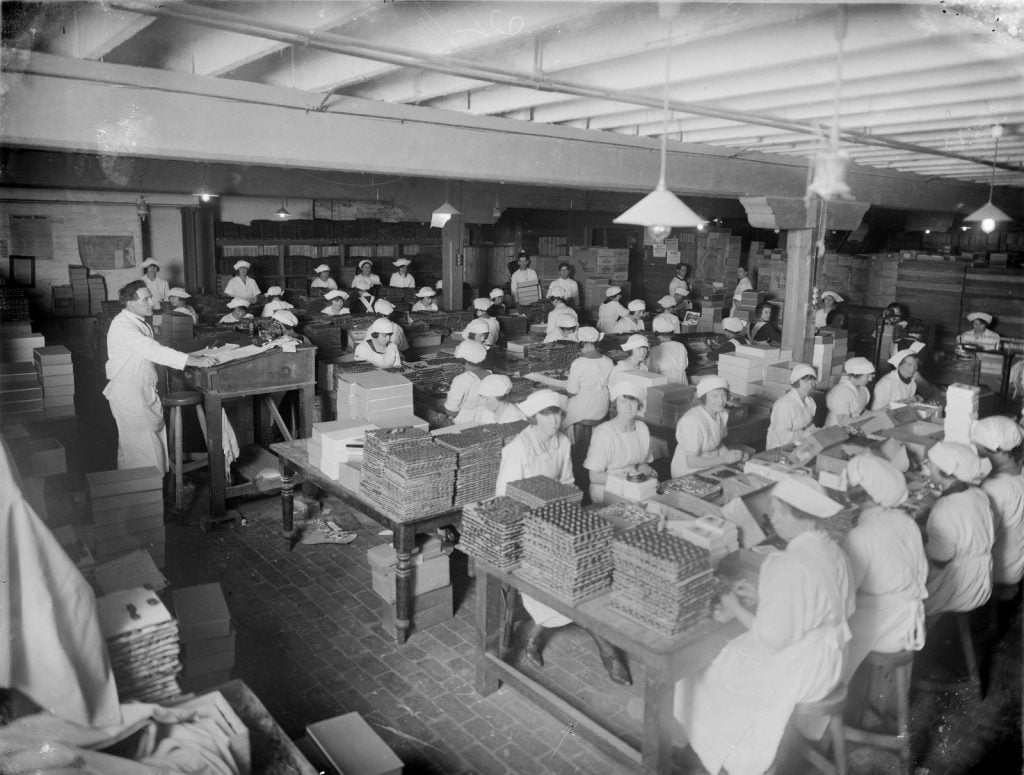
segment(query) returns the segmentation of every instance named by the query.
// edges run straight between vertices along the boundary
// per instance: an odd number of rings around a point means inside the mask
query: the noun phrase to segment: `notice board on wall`
[[[54,256],[52,223],[50,217],[46,215],[29,215],[9,214],[10,242],[9,248],[10,254],[33,257],[38,260],[52,260]]]
[[[130,268],[136,266],[136,259],[134,247],[134,237],[130,235],[122,236],[112,236],[78,235],[78,250],[81,263],[91,269],[98,270],[108,270]]]

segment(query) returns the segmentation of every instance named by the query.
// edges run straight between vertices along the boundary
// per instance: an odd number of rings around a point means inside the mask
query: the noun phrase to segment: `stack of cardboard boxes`
[[[96,562],[100,563],[138,549],[146,549],[151,554],[156,565],[162,568],[165,562],[165,535],[163,519],[163,474],[154,467],[136,468],[92,473],[85,475],[91,500],[94,526],[94,551]]]
[[[956,383],[947,387],[944,424],[945,440],[966,444],[970,444],[970,428],[974,420],[978,419],[979,411],[980,387]]]
[[[695,387],[689,385],[673,384],[665,384],[648,388],[644,418],[647,422],[666,427],[674,427],[685,413],[692,407],[695,396]]]
[[[814,337],[810,348],[811,352],[811,364],[818,372],[819,386],[830,387],[837,384],[843,372],[843,366],[847,358],[848,352],[847,345],[848,339],[846,330],[829,329],[820,331]]]
[[[8,370],[6,365],[33,361],[33,349],[45,346],[45,339],[42,334],[34,333],[31,329],[31,321],[21,321],[5,322],[0,325],[0,363],[4,364],[4,371]]]
[[[75,416],[75,388],[72,355],[66,347],[61,346],[37,347],[33,352],[33,364],[43,389],[43,407],[46,417]]]
[[[765,299],[765,293],[761,291],[750,290],[741,292],[741,300],[739,304],[734,306],[730,314],[733,317],[737,317],[749,323],[755,319],[755,310]]]
[[[41,411],[43,407],[43,392],[31,358],[26,360],[15,362],[3,362],[0,366],[0,415],[7,416]]]
[[[182,665],[181,684],[184,692],[194,692],[206,689],[229,680],[235,657],[235,635],[228,607],[219,583],[211,583],[192,587],[174,590],[172,594],[174,612],[178,623]]]
[[[766,369],[769,365],[785,362],[792,359],[792,350],[755,344],[751,345],[737,345],[735,353],[720,355],[718,363],[718,374],[726,379],[733,394],[747,396],[758,396],[763,391]]]
[[[68,267],[73,303],[73,314],[77,316],[90,315],[90,288],[88,274],[88,267],[75,265]]]
[[[436,537],[421,536],[413,560],[413,609],[415,613],[414,625],[416,629],[423,629],[451,618],[453,614],[453,603],[449,556],[442,551],[444,544]],[[397,558],[393,547],[389,544],[382,544],[367,550],[367,558],[370,564],[372,588],[381,600],[381,617],[383,629],[393,635],[395,629],[395,615]]]
[[[365,432],[379,426],[360,419],[348,419],[314,424],[312,428],[312,437],[308,444],[309,461],[332,479],[345,482],[355,478],[358,488],[358,474],[362,459]]]
[[[364,372],[337,374],[335,383],[336,395],[336,416],[337,420],[360,419],[380,425],[409,419],[408,424],[412,426],[414,418],[412,383],[403,376],[383,371],[375,370]]]

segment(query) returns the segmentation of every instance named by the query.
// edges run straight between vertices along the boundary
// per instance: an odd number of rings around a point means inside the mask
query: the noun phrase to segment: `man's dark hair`
[[[146,283],[141,280],[137,280],[129,283],[122,287],[118,294],[119,301],[124,304],[137,299],[137,290],[147,288]]]

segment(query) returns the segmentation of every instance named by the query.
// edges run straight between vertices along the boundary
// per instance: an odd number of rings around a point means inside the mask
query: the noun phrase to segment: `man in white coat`
[[[186,366],[203,367],[213,366],[217,362],[210,357],[189,355],[155,342],[153,331],[146,319],[153,311],[153,299],[144,281],[138,280],[125,285],[119,292],[119,299],[125,307],[112,321],[107,336],[108,359],[105,368],[108,383],[103,392],[109,403],[119,434],[117,464],[119,469],[153,466],[162,472],[167,472],[166,439],[162,405],[156,390],[157,375],[154,363],[181,370]]]

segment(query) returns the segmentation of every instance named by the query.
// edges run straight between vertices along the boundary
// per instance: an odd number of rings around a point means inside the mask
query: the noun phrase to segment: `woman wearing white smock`
[[[379,369],[396,368],[402,365],[400,352],[392,340],[397,326],[387,318],[381,317],[373,321],[367,331],[366,338],[355,347],[354,354],[356,360],[367,362]]]
[[[505,375],[489,374],[481,380],[477,391],[479,402],[473,415],[471,421],[482,424],[505,423],[526,420],[525,416],[516,404],[509,401],[508,397],[513,387],[511,379]]]
[[[605,298],[599,307],[597,329],[603,333],[615,333],[618,320],[629,317],[629,311],[620,303],[621,289],[617,286],[610,286],[605,291]]]
[[[671,463],[671,477],[677,477],[722,464],[741,462],[745,456],[743,452],[727,448],[723,442],[727,435],[728,415],[727,409],[728,393],[728,383],[725,378],[711,375],[702,377],[696,388],[696,395],[701,403],[686,412],[677,424],[675,435],[677,445]]]
[[[530,424],[502,449],[501,459],[496,488],[496,495],[506,495],[508,483],[535,476],[546,476],[562,484],[574,484],[569,441],[560,431],[564,413],[564,397],[549,389],[540,389],[518,405]],[[545,630],[570,624],[572,620],[524,593],[521,601],[534,622],[527,639],[524,654],[525,658],[538,667],[543,667],[542,649]],[[602,660],[611,679],[616,683],[629,684],[630,678],[625,666],[612,646],[591,633],[598,645]]]
[[[562,307],[567,312],[562,312],[556,320],[554,330],[547,333],[544,340],[545,343],[554,342],[577,342],[578,319],[573,311],[567,307]]]
[[[835,309],[837,304],[844,301],[843,297],[833,291],[825,291],[820,295],[821,305],[815,311],[815,329],[824,328],[828,323],[828,315]]]
[[[943,493],[933,506],[927,520],[926,531],[926,552],[929,559],[928,597],[925,603],[926,614],[930,619],[942,613],[971,611],[987,602],[991,593],[995,523],[988,495],[977,484],[991,471],[991,464],[977,456],[971,446],[942,440],[927,451],[930,477]]]
[[[397,271],[391,274],[389,281],[389,286],[399,288],[416,288],[414,276],[409,273],[409,267],[411,263],[410,259],[400,258],[393,262],[393,264]]]
[[[703,673],[677,683],[674,711],[704,767],[711,773],[727,772],[731,775],[761,775],[771,766],[795,705],[822,699],[840,683],[845,645],[851,636],[846,620],[853,610],[854,596],[845,555],[823,529],[823,520],[836,515],[843,507],[826,495],[822,487],[811,478],[793,476],[779,482],[772,490],[770,521],[778,535],[789,542],[785,550],[767,556],[760,569],[757,588],[745,581],[736,582],[732,591],[720,597],[722,610],[740,621],[748,630],[728,643]],[[740,599],[756,602],[756,614],[746,609]]]
[[[652,319],[652,323],[660,319],[666,321],[671,327],[670,332],[674,334],[681,334],[681,322],[678,316],[671,312],[675,305],[675,299],[671,296],[665,296],[660,299],[658,303],[662,311]]]
[[[645,372],[649,371],[647,360],[650,348],[649,342],[645,336],[640,334],[633,334],[621,346],[622,350],[628,355],[614,365],[608,380],[609,390],[615,382],[628,376],[627,372],[636,371]]]
[[[676,305],[685,301],[691,292],[687,278],[689,271],[688,265],[681,263],[676,265],[675,273],[669,284],[668,290],[668,294],[676,299]]]
[[[586,420],[591,421],[602,420],[607,416],[609,405],[608,381],[614,366],[612,360],[597,350],[596,344],[605,336],[594,327],[580,327],[577,332],[580,349],[580,355],[571,363],[568,374],[566,389],[570,396],[565,420],[566,428],[571,429],[576,423]]]
[[[435,312],[439,311],[435,300],[436,294],[433,289],[426,287],[421,287],[417,292],[417,301],[413,304],[411,312]]]
[[[266,290],[267,301],[262,310],[261,317],[266,318],[272,317],[274,313],[279,310],[289,310],[294,309],[294,305],[284,301],[281,297],[283,296],[283,289],[279,286],[272,286]]]
[[[653,320],[652,325],[654,331],[658,336],[659,343],[651,349],[647,361],[649,371],[664,375],[671,384],[688,384],[686,372],[688,365],[688,354],[685,345],[672,339],[673,333],[672,322],[659,316]]]
[[[562,297],[555,296],[549,297],[553,304],[553,308],[548,314],[546,321],[546,335],[549,336],[558,332],[559,322],[564,316],[568,316],[577,321],[573,328],[578,327],[578,317],[577,312],[567,305]]]
[[[371,292],[373,288],[381,285],[380,277],[372,272],[372,262],[368,259],[359,261],[357,273],[353,279],[351,285],[352,288],[360,291]]]
[[[464,371],[452,380],[444,406],[445,413],[454,418],[453,424],[458,425],[473,421],[479,401],[478,393],[481,382],[491,372],[480,366],[487,356],[487,352],[483,345],[475,341],[467,340],[459,343],[454,352],[454,356],[464,361]]]
[[[547,293],[548,299],[557,297],[565,300],[570,306],[575,307],[579,305],[579,287],[577,282],[570,277],[571,267],[567,262],[561,262],[558,269],[559,276],[550,283]]]
[[[320,264],[314,270],[316,277],[310,282],[310,289],[324,289],[325,291],[338,290],[337,282],[330,276],[330,267],[326,264]]]
[[[194,324],[198,322],[198,316],[194,309],[186,301],[192,297],[184,288],[172,288],[168,293],[168,300],[172,306],[172,313],[187,315],[191,317]]]
[[[838,383],[830,389],[826,396],[826,404],[828,411],[825,427],[838,425],[845,426],[862,415],[867,407],[871,394],[867,386],[875,372],[874,366],[867,358],[855,357],[847,360],[844,365],[844,372]]]
[[[1006,416],[990,416],[974,423],[971,432],[971,441],[992,465],[992,473],[981,482],[981,488],[989,497],[995,521],[995,533],[993,549],[993,583],[1003,585],[1017,585],[1024,577],[1024,483],[1019,455],[1024,436],[1019,426]]]
[[[399,351],[403,353],[409,349],[409,343],[403,328],[399,324],[395,323],[392,341]],[[390,316],[394,314],[395,308],[391,302],[385,299],[378,299],[374,304],[374,312],[384,318],[391,320]]]
[[[463,329],[462,335],[465,340],[470,340],[479,342],[488,349],[495,343],[492,337],[491,329],[486,320],[479,318],[475,318]]]
[[[791,443],[800,443],[818,429],[812,423],[818,407],[810,395],[817,383],[817,376],[814,368],[806,364],[797,363],[791,370],[789,380],[792,388],[773,404],[766,442],[766,449],[772,449]]]
[[[753,290],[751,281],[749,279],[746,267],[740,266],[737,269],[738,282],[734,289],[732,300],[732,309],[737,309],[742,302],[742,293]]]
[[[244,260],[239,260],[232,266],[236,273],[228,282],[224,290],[224,295],[234,298],[244,298],[251,304],[261,293],[259,286],[249,275],[251,264]]]
[[[624,334],[641,332],[645,330],[643,316],[646,309],[645,301],[638,299],[632,299],[627,306],[627,316],[618,320],[614,327],[614,333],[620,334]]]
[[[650,433],[645,423],[637,419],[642,410],[641,397],[645,388],[624,378],[609,389],[616,408],[614,416],[594,429],[583,466],[590,472],[589,494],[592,504],[603,505],[605,488],[609,475],[640,473],[656,477],[654,469],[649,465],[653,460],[650,441]]]
[[[910,349],[899,351],[887,361],[895,368],[879,379],[874,386],[872,401],[870,407],[872,411],[890,409],[893,403],[904,403],[911,402],[918,398],[917,393],[917,383],[915,378],[919,362],[918,358]]]
[[[848,681],[869,652],[892,653],[905,650],[921,650],[925,641],[924,600],[927,596],[928,563],[919,527],[910,515],[899,507],[907,500],[908,492],[903,475],[889,462],[870,453],[855,455],[846,466],[850,487],[862,486],[871,500],[862,506],[855,526],[846,536],[843,547],[850,562],[851,582],[856,591],[856,609],[848,621],[852,634],[844,669],[844,676]]]
[[[329,291],[325,294],[324,298],[329,301],[329,305],[321,310],[321,314],[333,316],[339,316],[349,314],[349,310],[343,307],[345,302],[349,297],[348,293],[339,289]]]
[[[162,302],[168,300],[169,285],[163,278],[157,277],[161,266],[154,258],[148,258],[142,263],[143,280],[152,295],[153,303],[157,309]]]
[[[489,314],[492,307],[492,303],[490,297],[474,298],[472,305],[476,316],[471,324],[480,321],[487,327],[488,333],[487,345],[492,346],[497,342],[500,335],[500,322]],[[469,324],[463,331],[464,337],[469,331]]]
[[[972,312],[966,316],[972,325],[971,329],[960,334],[955,342],[959,345],[968,345],[986,351],[999,350],[1001,340],[999,335],[989,329],[993,319],[992,315],[982,312]]]
[[[220,324],[236,324],[243,320],[253,319],[254,316],[248,312],[248,301],[243,298],[234,298],[226,304],[230,311],[217,322]]]

